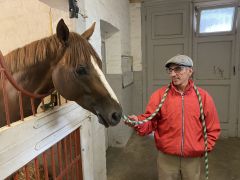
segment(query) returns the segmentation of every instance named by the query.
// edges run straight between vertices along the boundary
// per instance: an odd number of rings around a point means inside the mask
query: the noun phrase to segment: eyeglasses
[[[168,67],[170,68],[166,68],[167,73],[170,74],[174,71],[175,73],[179,73],[186,67],[184,66],[177,66],[173,68]]]

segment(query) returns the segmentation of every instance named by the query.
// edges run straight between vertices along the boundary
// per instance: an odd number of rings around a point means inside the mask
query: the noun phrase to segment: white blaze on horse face
[[[104,74],[103,74],[102,70],[101,70],[96,62],[92,56],[91,57],[91,61],[93,65],[93,66],[98,74],[102,83],[103,83],[104,87],[106,88],[110,95],[115,101],[119,103],[119,102],[116,95],[107,81]]]

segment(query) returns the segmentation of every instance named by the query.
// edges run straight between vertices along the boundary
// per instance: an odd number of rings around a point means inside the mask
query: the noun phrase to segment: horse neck
[[[19,85],[20,85],[27,90],[33,92],[41,94],[42,93],[46,93],[53,88],[53,84],[51,78],[52,71],[55,65],[56,65],[63,55],[64,51],[60,43],[57,39],[56,35],[54,35],[49,37],[32,43],[22,48],[17,49],[11,53],[5,56],[6,66],[12,71],[12,75]],[[24,58],[18,55],[22,53],[18,53],[15,51],[22,52],[33,52],[32,57],[26,53]],[[7,63],[7,61],[15,61],[17,60],[16,67],[11,67],[10,63],[15,63],[11,62]],[[25,61],[24,65],[19,62]],[[15,68],[19,65],[19,69]],[[27,62],[28,58],[30,62]],[[38,47],[41,46],[41,48]]]

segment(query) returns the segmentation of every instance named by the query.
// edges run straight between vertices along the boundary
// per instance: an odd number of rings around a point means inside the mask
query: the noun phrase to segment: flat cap
[[[170,59],[165,63],[165,67],[169,67],[171,63],[172,64],[175,64],[189,67],[193,67],[193,62],[191,58],[185,55],[177,55],[175,56]]]

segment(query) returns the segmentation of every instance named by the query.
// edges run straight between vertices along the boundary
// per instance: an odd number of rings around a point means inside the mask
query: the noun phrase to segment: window
[[[235,7],[223,7],[225,8],[221,8],[203,9],[199,10],[199,16],[198,21],[199,27],[198,25],[199,30],[197,31],[201,34],[205,33],[213,33],[228,32],[232,32],[233,30],[235,18]]]

